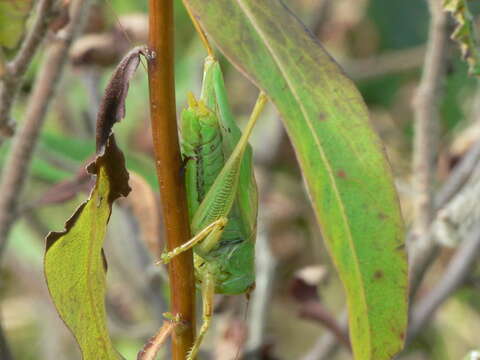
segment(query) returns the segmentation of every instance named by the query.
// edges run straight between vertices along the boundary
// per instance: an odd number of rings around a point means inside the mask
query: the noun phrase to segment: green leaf
[[[466,60],[469,66],[469,71],[470,75],[480,76],[480,52],[478,46],[477,37],[475,27],[475,19],[470,11],[466,0],[444,0],[443,4],[444,10],[451,12],[457,23],[457,25],[452,35],[452,39],[458,42],[464,59]]]
[[[0,45],[11,49],[16,47],[24,32],[25,24],[33,3],[31,0],[0,0]]]
[[[229,60],[269,96],[280,112],[289,136],[294,146],[321,230],[346,290],[350,319],[350,333],[355,359],[389,359],[402,348],[407,324],[407,264],[404,246],[404,227],[390,168],[385,156],[382,144],[370,126],[368,111],[359,93],[352,82],[292,13],[278,0],[185,0],[193,10],[194,14]]]
[[[91,174],[96,175],[96,182],[88,200],[81,205],[67,222],[63,232],[53,232],[48,235],[46,241],[47,245],[44,262],[44,269],[49,291],[58,312],[75,337],[81,349],[83,360],[117,360],[122,358],[113,347],[106,324],[105,298],[106,288],[106,263],[102,249],[108,222],[111,214],[113,201],[122,196],[127,196],[130,190],[124,155],[117,146],[112,131],[113,124],[125,117],[125,100],[128,90],[129,81],[138,66],[140,53],[144,53],[144,48],[135,48],[127,54],[117,67],[106,89],[97,120],[97,156],[94,162],[89,165],[87,169]]]
[[[72,174],[68,172],[61,169],[57,168],[39,157],[38,154],[34,154],[31,165],[30,173],[33,178],[37,178],[41,180],[53,183],[68,179]],[[0,148],[0,168],[4,167],[5,160],[10,148],[10,143],[1,147]]]

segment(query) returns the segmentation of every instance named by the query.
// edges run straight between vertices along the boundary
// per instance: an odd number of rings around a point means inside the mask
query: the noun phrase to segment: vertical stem
[[[414,221],[413,228],[416,236],[421,236],[428,232],[433,214],[433,187],[435,178],[436,164],[435,159],[437,151],[439,114],[438,104],[444,79],[446,64],[446,53],[448,37],[447,26],[447,17],[442,7],[441,0],[429,0],[431,19],[427,51],[424,62],[423,73],[414,103],[415,129],[413,163],[413,178],[415,194],[414,205]]]
[[[189,222],[177,128],[174,83],[174,53],[173,36],[174,32],[173,15],[173,0],[149,0],[149,47],[152,52],[152,58],[149,62],[150,107],[157,174],[159,182],[164,216],[168,249],[172,250],[188,240],[190,236]],[[195,292],[192,252],[188,251],[172,259],[169,266],[172,312],[174,316],[179,315],[182,321],[188,325],[183,332],[173,334],[173,360],[183,360],[193,343],[195,318],[194,314]]]
[[[435,158],[437,150],[439,114],[438,104],[445,76],[447,56],[448,32],[448,18],[442,7],[441,0],[429,0],[431,19],[427,49],[424,62],[423,73],[414,103],[415,127],[413,162],[413,183],[415,192],[414,207],[413,240],[409,249],[409,256],[411,280],[411,294],[415,293],[421,279],[416,278],[418,274],[423,272],[422,268],[428,263],[435,245],[428,234],[434,211],[433,192],[435,176]]]

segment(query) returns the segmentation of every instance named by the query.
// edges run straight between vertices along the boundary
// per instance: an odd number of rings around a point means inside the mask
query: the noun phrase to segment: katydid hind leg
[[[203,274],[202,280],[202,301],[203,315],[202,313],[203,322],[198,334],[192,347],[187,356],[187,360],[194,360],[200,348],[202,342],[205,335],[209,330],[213,313],[213,303],[215,291],[215,275],[208,271]]]

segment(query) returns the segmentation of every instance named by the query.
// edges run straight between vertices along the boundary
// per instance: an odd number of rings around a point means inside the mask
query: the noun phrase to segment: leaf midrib
[[[349,247],[354,254],[354,263],[361,285],[360,289],[364,290],[364,283],[359,266],[357,252],[353,243],[353,237],[346,213],[344,205],[333,174],[332,167],[325,154],[319,138],[317,136],[307,112],[301,102],[294,86],[292,85],[287,73],[284,69],[273,48],[271,48],[266,40],[262,30],[257,26],[252,15],[246,7],[242,0],[236,0],[239,6],[252,26],[256,31],[271,55],[280,72],[281,72],[291,92],[301,111],[306,123],[310,129],[322,159],[325,165],[330,179],[333,186],[334,193],[340,205],[342,217],[347,231]],[[361,291],[362,297],[361,295],[362,301],[368,314],[368,304],[366,300],[366,296],[364,291]],[[369,330],[371,327],[368,316],[366,317]],[[368,335],[370,340],[369,342],[371,345],[371,337],[369,331]]]

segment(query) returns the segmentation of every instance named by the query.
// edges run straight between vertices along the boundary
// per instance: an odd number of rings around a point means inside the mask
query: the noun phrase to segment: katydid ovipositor
[[[229,295],[247,293],[253,288],[255,282],[254,269],[254,249],[256,234],[257,208],[257,193],[252,164],[252,153],[248,140],[257,119],[266,101],[266,96],[261,93],[243,134],[236,124],[228,104],[221,71],[218,62],[209,55],[205,63],[203,84],[201,97],[198,102],[191,94],[188,108],[183,111],[181,121],[181,147],[186,166],[186,187],[191,230],[194,237],[182,246],[162,255],[162,262],[167,262],[173,257],[184,251],[193,247],[196,279],[202,290],[203,312],[203,324],[187,359],[194,359],[211,320],[214,294],[219,293]]]

